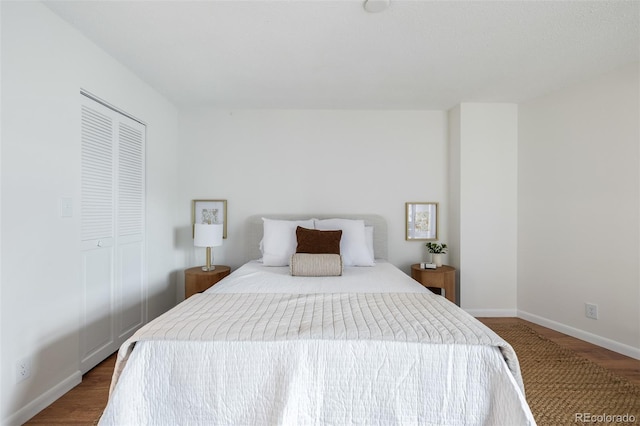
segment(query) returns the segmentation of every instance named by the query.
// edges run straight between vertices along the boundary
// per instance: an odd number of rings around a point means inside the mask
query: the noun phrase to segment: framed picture
[[[438,240],[438,203],[434,202],[408,202],[405,209],[406,229],[406,240]]]
[[[192,238],[194,235],[196,223],[206,224],[221,223],[223,224],[223,238],[227,239],[227,200],[192,200]]]

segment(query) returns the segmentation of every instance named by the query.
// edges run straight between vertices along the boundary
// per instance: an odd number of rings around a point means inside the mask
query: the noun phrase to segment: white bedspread
[[[446,425],[469,424],[535,424],[524,397],[518,364],[512,348],[493,332],[448,301],[402,279],[385,285],[386,292],[365,293],[356,291],[364,275],[371,274],[373,268],[351,268],[342,284],[326,282],[329,293],[317,293],[317,283],[305,284],[301,281],[273,278],[276,269],[268,270],[266,280],[275,279],[258,293],[255,288],[265,276],[260,265],[248,264],[204,294],[194,296],[138,331],[120,350],[110,400],[100,423],[104,425],[315,424],[421,424]],[[377,270],[385,280],[397,273],[390,264]],[[343,288],[349,292],[334,292],[334,287],[349,283],[351,277],[354,281]],[[289,294],[291,286],[310,286]]]

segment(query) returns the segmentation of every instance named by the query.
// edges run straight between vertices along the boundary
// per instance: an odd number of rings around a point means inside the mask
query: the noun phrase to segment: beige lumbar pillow
[[[338,276],[342,275],[343,268],[342,257],[338,254],[326,254],[296,253],[291,256],[290,267],[291,276],[313,276],[317,277],[324,276]]]

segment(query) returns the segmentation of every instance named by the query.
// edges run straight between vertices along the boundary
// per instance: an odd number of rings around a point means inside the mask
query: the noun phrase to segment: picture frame
[[[405,202],[406,240],[438,240],[438,202]]]
[[[195,237],[195,223],[223,223],[223,239],[227,239],[227,200],[217,199],[199,199],[197,200],[192,200],[192,237]]]

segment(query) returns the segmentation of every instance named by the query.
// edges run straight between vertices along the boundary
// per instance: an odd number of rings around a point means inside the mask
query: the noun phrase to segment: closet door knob
[[[102,241],[99,240],[97,243],[98,248],[99,247],[102,247],[103,245]]]

